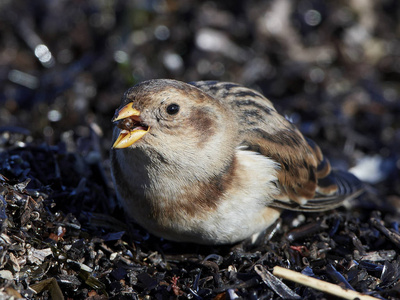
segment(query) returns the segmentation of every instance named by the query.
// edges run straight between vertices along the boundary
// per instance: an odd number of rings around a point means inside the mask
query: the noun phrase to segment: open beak
[[[114,143],[112,147],[115,148],[124,148],[128,147],[132,145],[141,138],[149,131],[149,127],[142,123],[140,116],[140,111],[132,107],[133,103],[131,102],[126,105],[121,109],[117,112],[111,122],[118,122],[117,127],[121,129],[119,135]]]

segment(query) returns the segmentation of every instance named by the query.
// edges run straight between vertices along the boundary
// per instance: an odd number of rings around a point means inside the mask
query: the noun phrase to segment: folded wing
[[[270,205],[286,209],[310,211],[321,211],[331,209],[341,205],[344,200],[358,195],[362,189],[362,183],[353,175],[344,171],[332,170],[329,162],[323,155],[319,147],[311,139],[306,139],[294,125],[276,111],[272,103],[261,94],[256,91],[232,83],[203,81],[191,83],[212,96],[218,101],[227,102],[235,113],[239,123],[241,140],[238,142],[238,146],[243,147],[250,151],[255,151],[274,160],[280,164],[277,186],[279,187],[280,193]]]

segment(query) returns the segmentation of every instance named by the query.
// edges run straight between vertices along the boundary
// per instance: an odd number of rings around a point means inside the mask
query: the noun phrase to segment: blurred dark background
[[[400,101],[400,2],[396,0],[308,1],[188,1],[180,0],[158,1],[43,1],[3,0],[0,4],[0,127],[3,144],[14,131],[26,135],[32,140],[54,144],[71,139],[87,138],[94,131],[100,138],[100,150],[106,162],[111,142],[111,119],[123,93],[127,88],[143,80],[154,78],[172,78],[185,81],[202,80],[233,81],[261,91],[308,136],[317,141],[335,164],[346,168],[357,165],[370,182],[386,182],[385,187],[389,193],[399,195]]]

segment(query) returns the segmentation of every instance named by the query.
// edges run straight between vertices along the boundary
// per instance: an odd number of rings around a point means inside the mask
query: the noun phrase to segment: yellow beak
[[[148,132],[149,128],[140,124],[140,111],[132,107],[133,103],[131,102],[126,105],[118,111],[112,120],[112,122],[120,121],[118,125],[117,125],[121,130],[117,138],[112,147],[113,148],[124,148],[128,147],[132,145],[141,138]]]
[[[140,116],[140,111],[137,110],[133,108],[133,102],[130,102],[118,111],[114,116],[112,120],[112,122],[115,122],[119,120],[133,116]]]

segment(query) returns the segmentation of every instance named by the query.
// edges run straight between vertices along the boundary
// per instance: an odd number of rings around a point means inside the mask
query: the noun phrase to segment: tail
[[[338,170],[333,170],[325,177],[318,180],[318,187],[315,195],[313,199],[309,199],[306,203],[301,205],[293,201],[289,203],[280,201],[274,201],[271,206],[292,210],[310,212],[318,212],[333,209],[341,205],[345,201],[356,197],[362,193],[364,189],[364,184],[355,176],[349,172]]]

